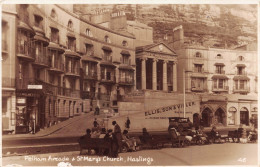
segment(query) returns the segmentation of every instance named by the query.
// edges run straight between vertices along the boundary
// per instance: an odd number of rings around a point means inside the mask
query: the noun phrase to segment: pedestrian
[[[98,125],[97,118],[95,118],[93,124],[93,125],[95,128],[98,127],[99,123]]]
[[[136,151],[136,147],[137,143],[136,145],[136,139],[134,138],[130,138],[129,134],[128,136],[128,131],[126,130],[123,131],[123,136],[122,136],[124,141],[125,141],[129,148],[131,148],[132,151]]]
[[[113,121],[112,124],[114,127],[114,133],[113,133],[117,143],[118,147],[118,152],[122,152],[122,138],[121,129],[119,125],[118,125],[116,121]]]
[[[93,115],[99,115],[100,110],[98,106],[95,108],[95,114]]]
[[[128,131],[129,130],[131,122],[130,121],[130,120],[128,116],[127,119],[125,123],[125,127]]]

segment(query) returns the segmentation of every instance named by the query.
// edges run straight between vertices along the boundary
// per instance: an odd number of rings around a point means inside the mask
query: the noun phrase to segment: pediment
[[[167,54],[176,55],[176,54],[170,47],[163,43],[157,43],[159,44],[155,44],[145,49],[146,51],[150,51],[154,52]]]

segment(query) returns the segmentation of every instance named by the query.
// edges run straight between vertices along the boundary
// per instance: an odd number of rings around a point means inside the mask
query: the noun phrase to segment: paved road
[[[245,144],[237,143],[225,143],[223,144],[217,144],[198,146],[191,146],[183,148],[171,148],[169,147],[158,150],[143,150],[135,152],[121,153],[118,159],[108,159],[105,157],[99,157],[95,155],[88,155],[80,156],[78,151],[59,153],[43,154],[23,156],[3,157],[2,162],[4,166],[10,164],[19,164],[25,166],[56,166],[60,162],[69,162],[73,166],[98,166],[103,165],[116,166],[114,165],[123,166],[142,166],[146,165],[161,166],[174,166],[183,165],[187,166],[192,165],[243,165],[241,166],[250,165],[257,165],[258,162],[257,157],[257,143],[249,143]]]

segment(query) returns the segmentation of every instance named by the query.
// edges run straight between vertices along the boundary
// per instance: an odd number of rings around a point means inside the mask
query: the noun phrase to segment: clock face
[[[163,45],[159,45],[159,50],[162,51],[163,49]]]

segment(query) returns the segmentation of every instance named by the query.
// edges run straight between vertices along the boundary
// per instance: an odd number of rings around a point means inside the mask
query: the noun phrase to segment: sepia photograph
[[[33,3],[5,1],[1,2],[2,36],[1,79],[2,88],[1,95],[2,145],[1,167],[47,166],[68,167],[79,166],[244,166],[259,166],[258,151],[258,46],[258,13],[259,1],[220,3],[213,1],[201,1],[190,3],[181,1],[165,2],[161,1],[125,2],[85,1],[74,1]]]

